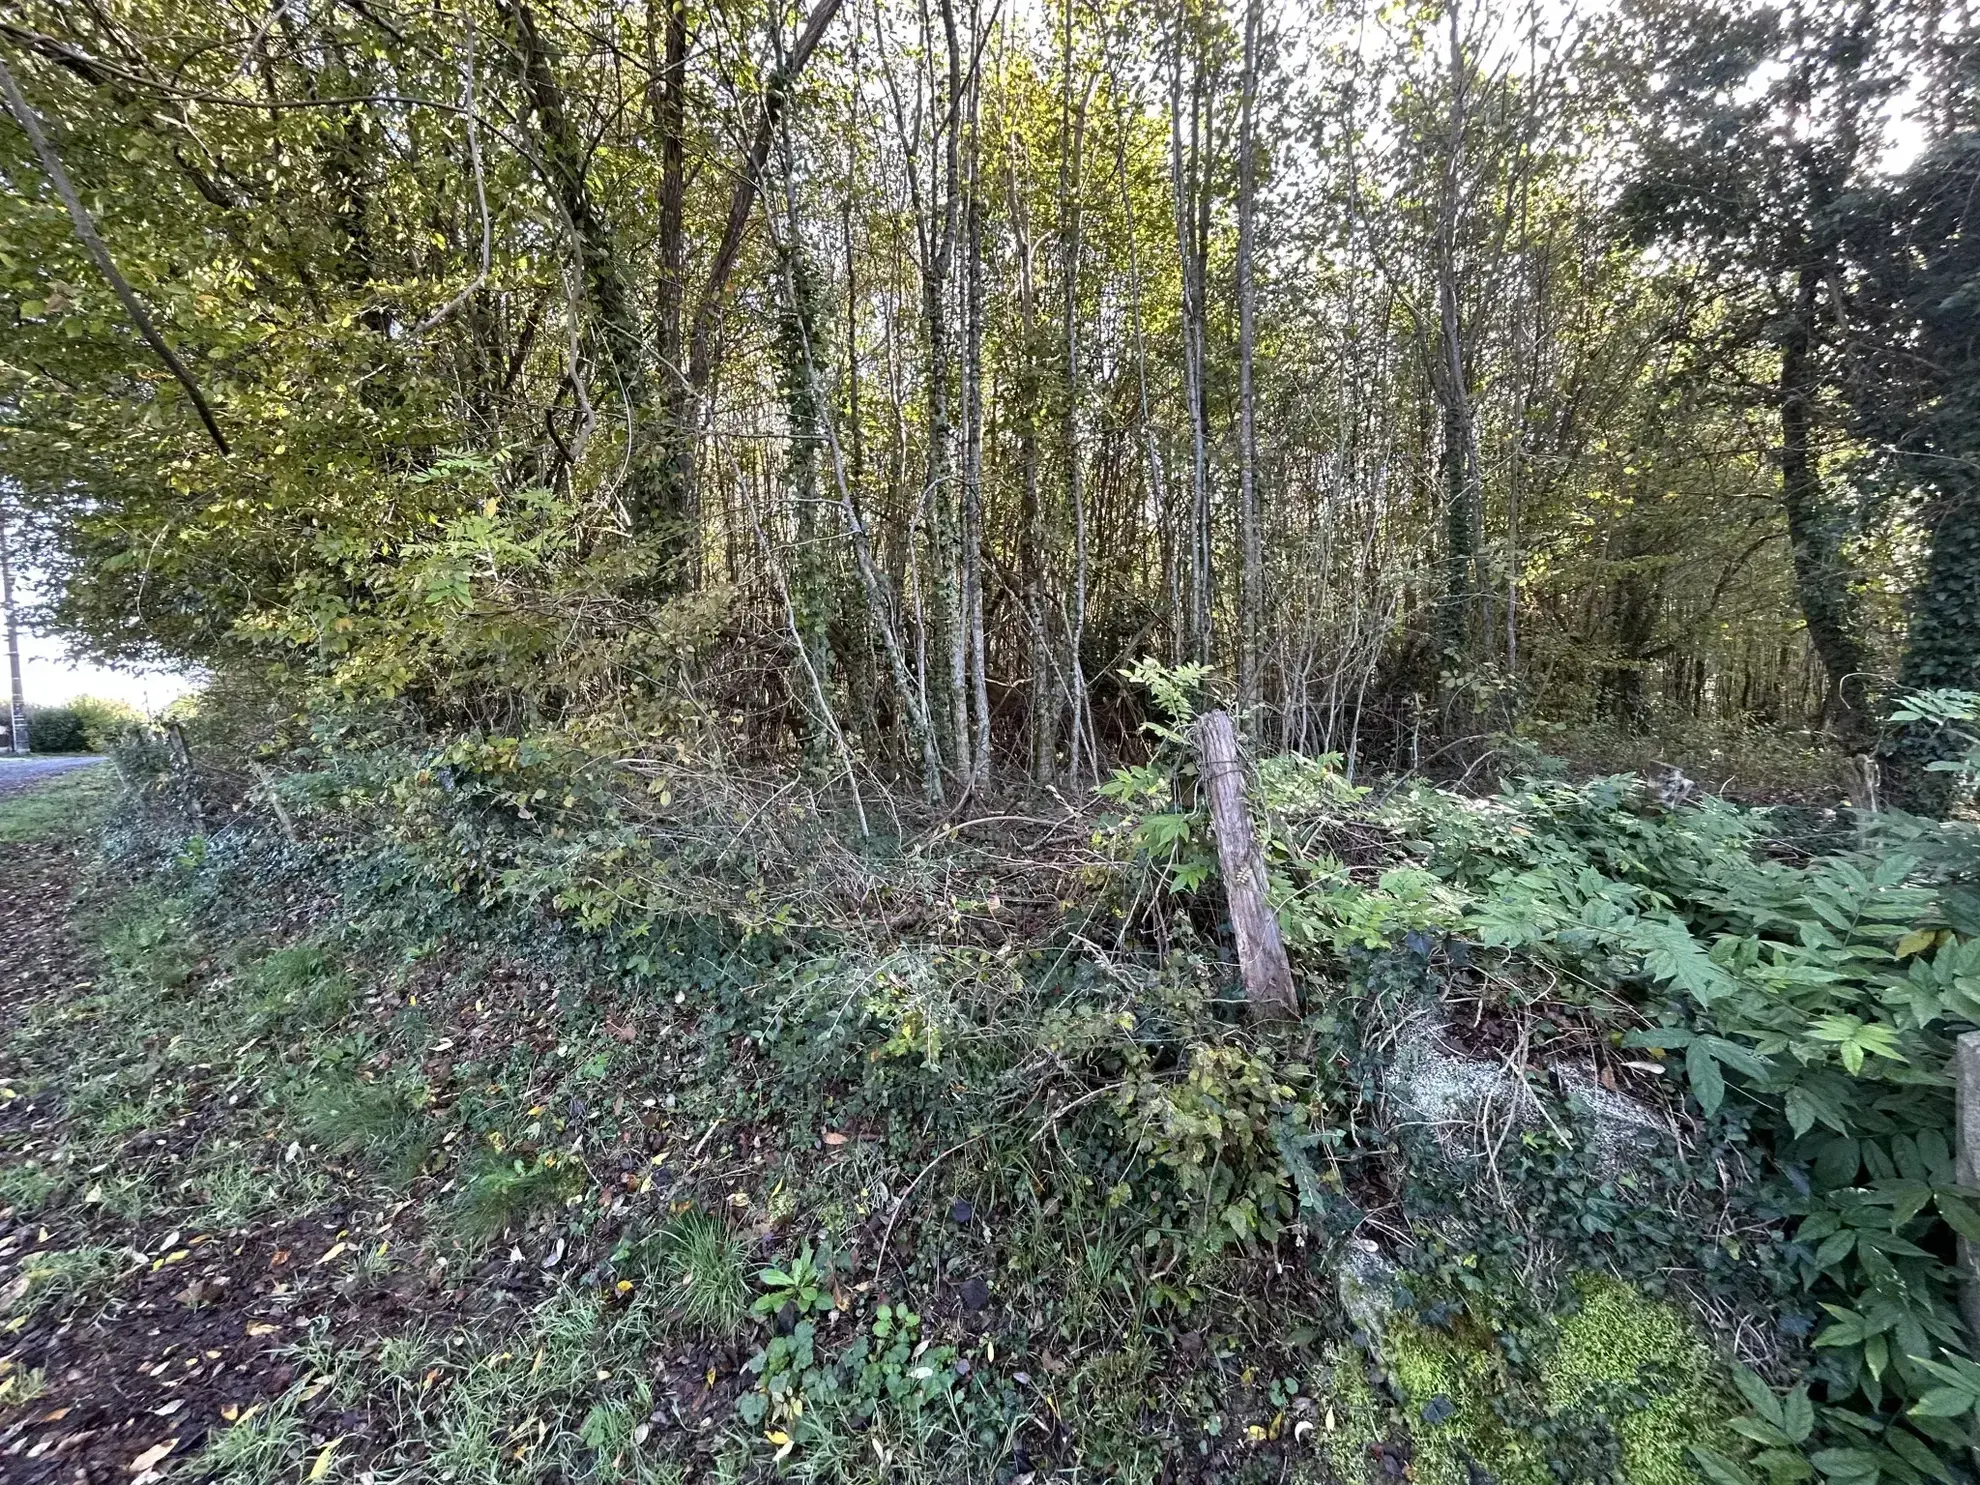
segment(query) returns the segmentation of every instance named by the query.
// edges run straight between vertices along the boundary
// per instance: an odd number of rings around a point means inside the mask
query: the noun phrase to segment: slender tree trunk
[[[1263,623],[1263,563],[1257,469],[1254,372],[1256,291],[1254,282],[1256,157],[1255,119],[1261,0],[1247,0],[1244,25],[1239,153],[1237,279],[1239,318],[1239,412],[1240,508],[1239,703],[1247,711],[1256,707],[1261,697],[1260,648]]]
[[[1431,380],[1440,404],[1442,441],[1441,460],[1445,488],[1446,582],[1440,608],[1440,642],[1444,664],[1453,671],[1463,670],[1475,636],[1479,598],[1478,567],[1482,501],[1470,389],[1470,370],[1459,294],[1458,231],[1463,204],[1460,182],[1469,117],[1470,68],[1463,49],[1456,0],[1447,9],[1449,32],[1450,120],[1438,210],[1436,249],[1438,336]]]
[[[1180,619],[1181,603],[1173,543],[1169,538],[1170,517],[1161,452],[1150,412],[1146,352],[1141,303],[1141,282],[1134,210],[1126,149],[1128,131],[1124,120],[1116,133],[1116,160],[1119,177],[1128,267],[1130,320],[1136,382],[1139,431],[1144,448],[1148,486],[1148,520],[1161,540],[1164,589],[1171,625]],[[1172,633],[1168,652],[1172,661],[1180,659],[1182,648],[1180,633]]]
[[[1188,530],[1188,651],[1191,661],[1208,662],[1211,640],[1210,504],[1202,331],[1202,287],[1198,274],[1200,259],[1194,244],[1195,164],[1202,112],[1203,70],[1199,56],[1193,85],[1189,157],[1185,157],[1182,117],[1182,74],[1188,30],[1187,0],[1180,0],[1170,83],[1171,177],[1180,273],[1181,304],[1180,323],[1185,394],[1191,425],[1191,503]]]
[[[1034,252],[1027,211],[1013,161],[1008,180],[1018,276],[1019,339],[1016,398],[1018,456],[1021,484],[1020,541],[1019,561],[1029,648],[1029,727],[1032,777],[1042,783],[1056,779],[1059,696],[1049,680],[1054,668],[1050,657],[1046,581],[1045,525],[1037,422],[1041,399]]]
[[[662,59],[657,70],[649,108],[658,138],[661,165],[657,229],[658,280],[656,314],[657,373],[661,387],[656,435],[659,452],[651,497],[654,517],[684,513],[696,432],[693,400],[684,362],[684,309],[686,300],[685,201],[685,97],[687,42],[687,0],[658,0]]]
[[[1081,201],[1086,100],[1073,103],[1072,0],[1064,0],[1062,32],[1061,157],[1059,179],[1066,381],[1063,405],[1063,439],[1068,507],[1073,523],[1075,572],[1068,631],[1069,770],[1076,780],[1081,771],[1086,730],[1086,687],[1082,654],[1086,617],[1088,566],[1084,454],[1080,432],[1082,390],[1078,320],[1082,216]]]
[[[968,779],[972,785],[988,779],[991,760],[991,724],[988,693],[983,564],[983,427],[982,352],[985,311],[985,289],[982,248],[983,228],[977,83],[971,81],[967,117],[969,140],[965,218],[965,311],[964,590],[969,643],[968,657],[975,725],[973,762]]]

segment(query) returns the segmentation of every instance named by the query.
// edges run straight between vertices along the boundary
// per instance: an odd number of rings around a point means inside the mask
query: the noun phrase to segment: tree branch
[[[20,90],[4,59],[0,59],[0,92],[9,111],[27,135],[45,171],[68,210],[77,235],[114,291],[147,344],[178,380],[194,404],[212,440],[224,456],[231,451],[212,410],[189,370],[165,341],[127,280],[122,276],[35,113]]]

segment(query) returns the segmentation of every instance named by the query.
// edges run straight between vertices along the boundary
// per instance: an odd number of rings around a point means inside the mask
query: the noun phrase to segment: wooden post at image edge
[[[1980,1188],[1980,1031],[1964,1033],[1957,1038],[1954,1059],[1956,1098],[1956,1182],[1961,1187]],[[1980,1337],[1980,1248],[1963,1237],[1957,1241],[1962,1280],[1960,1300],[1962,1313],[1971,1336]]]
[[[1275,916],[1267,900],[1265,863],[1245,803],[1243,771],[1234,724],[1227,713],[1217,709],[1201,716],[1194,727],[1201,779],[1206,793],[1244,986],[1252,1015],[1262,1018],[1297,1017],[1298,1003],[1289,963]]]

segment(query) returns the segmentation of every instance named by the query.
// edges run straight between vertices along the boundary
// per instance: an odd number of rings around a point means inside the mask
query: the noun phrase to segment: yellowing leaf
[[[1908,933],[1901,938],[1895,948],[1895,956],[1900,959],[1919,953],[1931,947],[1937,939],[1937,931],[1930,929],[1918,929]]]
[[[316,1458],[307,1476],[308,1481],[315,1482],[323,1480],[328,1474],[334,1461],[335,1453],[343,1436],[338,1436],[325,1445]]]

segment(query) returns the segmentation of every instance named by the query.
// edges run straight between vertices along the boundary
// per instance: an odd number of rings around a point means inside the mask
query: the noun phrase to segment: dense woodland
[[[1932,1],[1817,7],[1642,3],[1616,9],[987,5],[543,6],[19,5],[0,24],[8,74],[0,460],[46,564],[68,581],[58,617],[98,650],[255,674],[299,694],[402,702],[440,727],[664,729],[686,709],[741,725],[741,746],[834,771],[878,769],[948,798],[998,769],[1085,786],[1132,741],[1140,708],[1118,674],[1134,658],[1209,662],[1270,746],[1459,769],[1501,737],[1819,730],[1846,754],[1872,753],[1892,694],[1980,684],[1980,509],[1974,504],[1976,53],[1970,13]],[[1886,794],[1943,807],[1943,788],[1887,739]]]
[[[1980,1444],[1980,19],[1969,0],[1629,0],[1590,6],[1256,0],[604,0],[8,0],[0,17],[0,534],[54,599],[32,616],[100,657],[200,671],[203,691],[150,723],[71,708],[68,735],[116,760],[0,763],[0,1477],[227,1482],[1179,1482],[1238,1485],[1964,1485]]]

